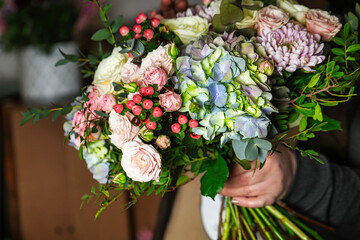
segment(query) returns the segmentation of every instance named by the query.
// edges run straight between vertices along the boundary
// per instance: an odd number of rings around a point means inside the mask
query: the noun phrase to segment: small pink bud
[[[132,52],[128,52],[128,54],[130,58],[134,58],[134,56],[130,53]]]
[[[133,101],[138,104],[142,101],[142,96],[139,94],[135,94],[133,97]]]
[[[133,111],[134,115],[139,116],[140,115],[142,111],[142,107],[138,105],[136,105],[132,108],[132,113]]]
[[[144,99],[143,106],[146,110],[147,110],[151,109],[153,106],[153,101],[148,99],[146,99],[145,101]]]
[[[126,107],[131,110],[135,105],[135,102],[131,100],[130,100],[126,103]]]
[[[213,1],[211,0],[203,0],[203,4],[206,6],[211,5],[209,4]]]
[[[152,27],[157,28],[160,24],[160,20],[158,18],[155,18],[151,19],[150,23]]]
[[[181,127],[179,123],[175,123],[171,125],[171,128],[172,132],[177,133],[179,133],[181,131]]]
[[[146,123],[146,127],[150,130],[155,130],[157,126],[157,124],[158,123],[149,121]]]
[[[142,29],[141,25],[135,25],[133,28],[134,32],[139,34],[139,32],[140,34]]]
[[[182,125],[187,123],[188,119],[185,115],[180,115],[178,118],[178,122]]]
[[[136,20],[137,24],[140,24],[147,19],[147,17],[145,13],[141,13],[137,16]]]
[[[144,37],[149,40],[151,40],[153,38],[154,34],[153,30],[149,29],[146,29],[144,32]]]
[[[150,96],[154,94],[154,88],[151,86],[149,86],[145,88],[145,92],[147,96],[148,94]]]
[[[123,105],[121,104],[116,104],[114,107],[114,111],[117,113],[121,113],[123,110]]]
[[[194,128],[198,127],[198,121],[193,119],[191,119],[190,118],[189,123],[190,128]]]
[[[156,107],[153,109],[153,113],[152,113],[154,117],[161,117],[162,115],[162,111],[160,107]]]
[[[139,39],[143,36],[140,34],[136,33],[133,38],[138,39]]]
[[[195,133],[190,133],[190,137],[194,139],[198,139],[202,136],[201,135],[193,134]]]
[[[120,29],[120,33],[122,36],[126,36],[130,31],[130,29],[126,26],[122,26]]]

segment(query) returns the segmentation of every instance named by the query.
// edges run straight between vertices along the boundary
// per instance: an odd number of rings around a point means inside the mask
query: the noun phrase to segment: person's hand
[[[229,178],[220,194],[231,197],[234,204],[240,206],[253,208],[256,207],[262,207],[273,204],[274,202],[283,198],[286,194],[295,173],[296,165],[296,160],[292,151],[284,146],[279,146],[277,150],[279,151],[268,157],[264,166],[260,171],[257,167],[254,173],[255,162],[251,163],[252,167],[251,170],[244,170],[240,165],[235,164],[231,170]]]
[[[187,0],[161,0],[160,7],[160,15],[164,18],[172,18],[176,17],[176,13],[178,12],[182,12],[186,10],[188,6],[188,4]],[[157,14],[159,14],[155,11],[151,11],[149,18],[158,17]]]

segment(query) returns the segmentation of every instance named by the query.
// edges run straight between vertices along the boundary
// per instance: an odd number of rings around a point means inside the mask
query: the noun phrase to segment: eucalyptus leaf
[[[241,160],[246,159],[245,153],[245,149],[249,141],[243,140],[232,140],[232,143],[233,149],[237,157],[237,158]]]
[[[221,23],[224,25],[228,25],[232,24],[236,22],[239,22],[244,18],[242,9],[235,5],[230,3],[222,3],[220,7],[220,11]]]
[[[249,142],[246,147],[245,150],[245,155],[247,160],[252,161],[256,160],[258,156],[258,148],[256,144],[252,141],[249,141]]]
[[[111,37],[111,32],[110,34],[109,30],[104,28],[105,29],[101,29],[96,32],[92,35],[91,40],[97,41],[101,41],[106,39],[110,37]]]

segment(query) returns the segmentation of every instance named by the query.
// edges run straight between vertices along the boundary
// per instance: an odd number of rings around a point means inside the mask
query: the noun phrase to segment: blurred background
[[[80,92],[81,87],[90,83],[91,79],[83,80],[77,64],[69,64],[55,68],[55,63],[62,58],[58,48],[69,54],[82,52],[86,55],[97,51],[98,43],[90,41],[91,35],[101,27],[96,6],[90,2],[85,3],[81,0],[0,0],[0,154],[0,240],[34,239],[38,240],[47,239],[136,239],[151,239],[157,220],[160,201],[159,196],[151,196],[139,200],[138,204],[124,212],[122,206],[129,197],[125,195],[118,202],[104,211],[96,223],[94,217],[99,205],[92,202],[86,205],[80,210],[81,196],[89,192],[92,185],[97,186],[86,166],[85,162],[79,160],[76,150],[64,144],[63,119],[59,119],[53,123],[47,118],[36,124],[30,123],[20,128],[21,114],[28,106],[51,106],[51,103],[61,104],[68,103]],[[123,14],[125,25],[132,26],[138,13],[158,9],[161,0],[137,0],[125,1],[107,0],[114,5],[109,15],[113,18]],[[330,1],[320,0],[304,0],[300,3],[312,8],[328,8],[340,16],[354,6],[355,0]],[[190,4],[201,3],[201,0],[191,0]]]

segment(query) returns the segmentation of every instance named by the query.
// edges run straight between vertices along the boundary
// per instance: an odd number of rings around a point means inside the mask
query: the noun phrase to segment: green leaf
[[[235,5],[230,3],[222,3],[220,7],[220,11],[221,23],[224,25],[228,25],[232,24],[236,22],[240,22],[244,17],[242,16],[244,15],[242,9]]]
[[[359,25],[359,20],[358,18],[354,13],[350,12],[348,13],[349,21],[349,22],[353,30],[357,30]]]
[[[212,166],[209,167],[206,172],[202,177],[200,181],[201,181],[201,193],[202,195],[211,197],[213,199],[222,189],[228,177],[229,173],[226,161],[220,156],[219,157]]]
[[[316,119],[320,121],[320,122],[323,121],[323,117],[320,105],[318,103],[315,107],[315,113],[314,115],[315,121]]]
[[[111,35],[111,34],[108,29],[101,29],[99,30],[92,35],[91,40],[97,41],[101,41],[106,39],[112,36]]]
[[[355,10],[356,13],[359,18],[360,16],[360,4],[358,3],[356,3]]]
[[[62,107],[64,108],[61,110],[61,112],[64,116],[65,115],[71,112],[72,110],[72,106],[70,104],[68,104]]]
[[[66,59],[62,59],[58,61],[57,61],[55,65],[56,67],[59,66],[66,64],[70,61]]]
[[[107,118],[109,117],[109,114],[103,113],[105,112],[95,110],[94,112],[98,115],[102,117]]]
[[[346,39],[348,39],[350,30],[350,24],[348,21],[344,26],[343,32],[345,40]]]
[[[300,105],[301,104],[305,101],[306,97],[305,95],[301,95],[296,101],[296,103]]]
[[[215,14],[213,18],[213,23],[214,31],[218,33],[223,33],[225,30],[226,26],[222,24],[221,19],[221,18],[220,14]]]
[[[245,155],[247,160],[252,161],[256,160],[258,156],[258,154],[259,152],[257,147],[253,141],[249,141],[249,142],[246,147],[245,150]]]
[[[291,111],[293,112],[289,115],[288,122],[288,123],[292,123],[296,121],[298,118],[300,114],[297,112],[295,111]]]
[[[96,221],[97,220],[99,216],[106,207],[101,207],[103,208],[99,208],[101,209],[96,213],[94,221],[95,220]]]
[[[308,85],[309,88],[311,88],[315,86],[319,81],[320,79],[321,73],[318,73],[314,75],[311,79]]]
[[[250,170],[251,168],[251,162],[247,160],[241,160],[236,157],[235,156],[234,161],[241,166],[246,170]]]
[[[110,191],[104,190],[103,190],[102,192],[108,199],[110,195],[109,192]]]
[[[123,18],[123,16],[121,15],[117,17],[111,24],[111,28],[114,33],[119,31],[120,28],[122,24]]]
[[[333,54],[341,56],[344,56],[345,54],[344,50],[340,48],[334,48],[330,50],[334,53]]]
[[[190,178],[186,175],[181,175],[176,182],[176,186],[179,186],[184,184],[188,182]]]
[[[46,108],[43,108],[43,112],[42,110],[39,114],[39,117],[40,119],[45,118],[48,116],[49,116],[50,112],[50,109]]]
[[[83,144],[81,144],[79,148],[78,153],[79,159],[83,160]]]
[[[350,46],[349,46],[346,51],[349,52],[355,52],[360,50],[360,44],[355,44]]]
[[[301,132],[305,130],[307,126],[307,119],[306,117],[302,117],[299,123],[299,132]]]
[[[54,112],[52,116],[52,119],[51,119],[53,123],[61,114],[61,110],[58,110]]]
[[[345,42],[342,38],[336,37],[335,37],[331,40],[334,41],[337,45],[344,46],[345,46]]]
[[[35,114],[29,113],[27,113],[23,118],[20,123],[20,126],[22,126],[32,119],[34,115]]]

